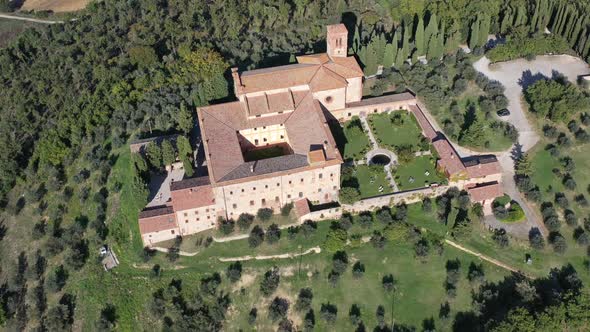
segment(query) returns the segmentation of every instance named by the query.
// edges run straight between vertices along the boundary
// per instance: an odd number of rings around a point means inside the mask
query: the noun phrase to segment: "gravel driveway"
[[[547,77],[553,77],[559,74],[564,75],[570,82],[576,82],[578,76],[590,74],[590,67],[581,59],[566,55],[558,55],[554,56],[538,56],[533,62],[522,59],[492,64],[485,56],[473,64],[476,70],[485,74],[488,78],[501,82],[506,89],[505,94],[509,101],[508,109],[512,112],[510,116],[499,118],[513,124],[519,132],[519,141],[509,150],[497,155],[503,169],[503,190],[523,207],[527,220],[517,227],[512,227],[512,234],[521,237],[526,237],[530,228],[537,227],[547,236],[547,231],[542,222],[537,210],[525,201],[514,183],[514,157],[531,149],[539,140],[539,136],[528,120],[522,105],[523,89],[538,80]],[[486,223],[490,226],[499,226],[492,220],[486,217]]]

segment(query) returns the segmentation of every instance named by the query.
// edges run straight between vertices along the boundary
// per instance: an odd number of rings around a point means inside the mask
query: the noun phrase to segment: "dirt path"
[[[27,17],[24,17],[12,15],[4,13],[0,13],[0,18],[8,19],[25,21],[44,24],[63,24],[64,22],[65,21],[60,21],[46,20]]]
[[[225,258],[217,258],[222,262],[246,261],[251,260],[259,260],[278,259],[293,258],[313,253],[320,254],[322,249],[318,246],[309,249],[303,252],[299,253],[289,253],[273,255],[264,255],[252,256],[250,255],[237,257]]]
[[[525,275],[527,277],[532,279],[534,278],[530,276],[525,274],[519,270],[509,265],[503,263],[493,258],[491,258],[480,253],[476,252],[475,252],[460,245],[450,240],[446,239],[445,238],[445,242],[450,245],[462,251],[482,259],[497,266],[505,269],[509,271]]]
[[[249,233],[244,233],[246,234],[239,234],[231,236],[219,238],[213,237],[213,241],[218,243],[229,242],[248,238],[249,237]],[[300,222],[296,222],[294,223],[282,225],[279,226],[279,229],[283,230],[293,226],[297,226],[301,224]]]
[[[196,255],[200,252],[199,251],[195,252],[190,252],[180,251],[177,253],[181,256],[186,256],[191,257]],[[163,253],[167,253],[169,252],[169,248],[157,247],[152,247],[152,249],[156,250]]]

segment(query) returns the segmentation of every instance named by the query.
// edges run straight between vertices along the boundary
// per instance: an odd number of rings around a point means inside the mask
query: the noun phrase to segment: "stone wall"
[[[430,187],[422,188],[400,192],[364,199],[354,203],[355,204],[343,204],[342,207],[345,212],[355,213],[359,213],[363,211],[368,211],[385,206],[395,205],[402,202],[409,204],[422,201],[426,197],[433,197],[441,195],[447,191],[450,187],[448,186],[439,186],[437,187]]]

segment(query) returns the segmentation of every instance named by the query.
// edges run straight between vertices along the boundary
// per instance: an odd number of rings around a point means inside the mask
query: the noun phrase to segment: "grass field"
[[[424,187],[434,183],[441,184],[447,180],[437,172],[435,163],[437,162],[430,156],[421,156],[414,158],[410,163],[403,163],[397,166],[394,175],[396,183],[401,190],[406,190]],[[413,182],[409,181],[411,177],[415,180]],[[428,171],[429,175],[425,175]]]
[[[397,112],[377,114],[373,114],[368,117],[368,120],[372,131],[378,143],[384,147],[392,148],[407,145],[412,146],[416,146],[421,142],[422,136],[421,131],[414,116],[410,113],[401,111],[402,112]],[[397,123],[391,120],[394,117],[398,117]]]
[[[366,165],[360,165],[355,168],[356,172],[356,177],[359,183],[359,189],[361,193],[361,197],[365,198],[393,192],[389,182],[386,178],[386,173],[382,166],[376,166],[370,167]],[[384,191],[380,193],[378,188],[383,185]]]
[[[35,23],[17,20],[8,19],[0,18],[0,48],[5,47],[21,33],[26,29],[30,27],[35,27],[40,25]]]
[[[360,121],[357,117],[355,117],[343,125],[343,136],[340,137],[338,145],[343,147],[343,155],[344,159],[363,159],[365,154],[371,146],[368,138],[362,128]],[[336,134],[334,138],[339,138]]]

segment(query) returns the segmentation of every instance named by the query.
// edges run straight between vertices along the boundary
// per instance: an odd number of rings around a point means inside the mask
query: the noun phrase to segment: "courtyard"
[[[411,146],[413,151],[418,151],[423,137],[421,131],[415,118],[411,113],[404,111],[396,111],[390,113],[372,114],[368,116],[368,123],[378,143],[381,147],[387,148],[396,151],[403,146]]]
[[[394,178],[400,190],[402,191],[420,188],[436,184],[441,184],[446,182],[446,178],[436,170],[436,161],[434,157],[430,155],[419,156],[408,162],[399,164],[395,169],[394,174]]]

